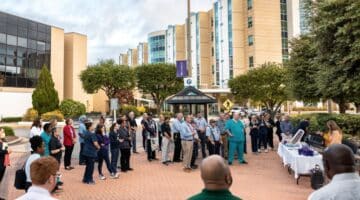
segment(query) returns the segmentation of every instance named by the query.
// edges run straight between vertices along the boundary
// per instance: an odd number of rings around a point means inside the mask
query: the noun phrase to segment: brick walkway
[[[121,173],[120,178],[115,180],[109,179],[102,181],[98,180],[97,169],[94,174],[95,176],[96,185],[85,185],[81,183],[84,167],[75,165],[75,169],[71,171],[62,170],[64,185],[64,191],[55,197],[61,199],[84,199],[88,200],[103,199],[138,199],[157,200],[161,199],[168,200],[185,199],[201,190],[203,186],[200,176],[199,170],[189,173],[183,173],[181,164],[172,164],[167,167],[158,162],[154,162],[148,163],[145,152],[141,151],[141,153],[133,155],[131,159],[132,166],[135,170],[133,172]],[[300,179],[300,184],[296,185],[293,175],[289,175],[287,171],[282,165],[280,160],[275,151],[269,153],[256,156],[251,154],[247,156],[248,165],[242,165],[234,164],[231,168],[233,179],[232,192],[244,199],[258,200],[273,199],[281,199],[302,200],[307,198],[311,191],[309,178],[304,178]],[[17,191],[12,187],[13,183],[13,178],[11,176],[9,188],[9,199],[13,199],[21,195],[24,191]],[[12,158],[14,165],[22,154],[13,154]],[[103,170],[107,176],[106,167]],[[10,170],[15,172],[15,169]],[[158,153],[157,157],[160,157]]]

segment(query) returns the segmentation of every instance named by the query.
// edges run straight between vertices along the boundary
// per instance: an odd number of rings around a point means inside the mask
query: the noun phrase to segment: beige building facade
[[[127,51],[128,63],[127,65],[131,67],[136,67],[138,64],[138,55],[137,51],[138,53],[137,49],[130,49]]]
[[[143,43],[139,43],[137,47],[137,65],[141,65],[149,63],[148,62],[148,44],[144,42]]]
[[[128,55],[124,53],[122,53],[121,55],[120,53],[119,60],[119,65],[127,65],[128,63]]]

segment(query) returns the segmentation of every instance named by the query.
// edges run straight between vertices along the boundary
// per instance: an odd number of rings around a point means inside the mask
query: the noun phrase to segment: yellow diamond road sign
[[[223,104],[223,106],[227,109],[225,110],[230,110],[230,109],[233,105],[233,104],[228,98]]]

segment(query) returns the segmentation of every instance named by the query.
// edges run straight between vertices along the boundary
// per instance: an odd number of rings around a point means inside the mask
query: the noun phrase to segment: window
[[[37,41],[37,50],[44,51],[45,51],[45,43],[43,42]]]
[[[7,46],[7,55],[12,56],[17,56],[17,54],[16,47],[14,46]]]
[[[16,46],[17,44],[17,37],[12,35],[7,35],[7,43],[8,45],[12,45]]]
[[[0,56],[0,65],[5,65],[5,56],[1,55]]]
[[[253,56],[250,56],[249,59],[249,68],[253,68],[254,66],[254,60]]]
[[[251,28],[253,25],[252,17],[248,17],[248,28]]]
[[[14,58],[10,56],[7,56],[6,59],[6,65],[9,66],[15,66],[15,62],[16,62]]]
[[[251,46],[252,46],[254,42],[253,35],[249,35],[251,36],[248,36],[248,45]]]
[[[26,38],[18,37],[18,46],[23,47],[25,47],[26,49],[27,45],[27,39]]]
[[[29,39],[28,42],[28,48],[35,49],[37,49],[37,44],[35,40],[33,40]]]
[[[6,34],[2,33],[0,33],[0,43],[4,43],[5,45],[6,41]]]
[[[251,0],[247,0],[247,6],[248,10],[252,9],[253,5],[253,1]]]

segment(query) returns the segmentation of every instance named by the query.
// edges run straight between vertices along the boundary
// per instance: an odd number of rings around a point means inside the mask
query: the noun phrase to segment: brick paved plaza
[[[158,162],[153,162],[149,163],[146,159],[146,154],[141,149],[139,154],[133,154],[131,160],[134,171],[121,174],[119,179],[109,179],[102,181],[98,179],[97,168],[94,173],[96,185],[84,185],[81,181],[84,170],[84,166],[75,165],[75,169],[71,171],[62,170],[64,185],[64,191],[55,197],[61,199],[85,199],[89,200],[102,199],[152,199],[177,200],[184,199],[200,191],[203,187],[200,177],[199,169],[189,173],[182,172],[182,165],[178,163],[165,166]],[[248,165],[238,165],[236,162],[231,168],[233,179],[232,192],[244,199],[256,200],[275,199],[304,200],[311,192],[309,177],[301,178],[297,186],[293,175],[289,175],[286,169],[282,165],[280,159],[274,151],[267,154],[263,153],[257,156],[251,154],[247,155]],[[14,178],[10,178],[9,195],[9,199],[13,199],[23,194],[23,191],[17,191],[12,187]],[[20,154],[13,154],[12,159],[15,163],[19,158]],[[107,177],[106,167],[102,169]],[[74,163],[78,161],[73,159]],[[157,154],[158,159],[160,154]]]

